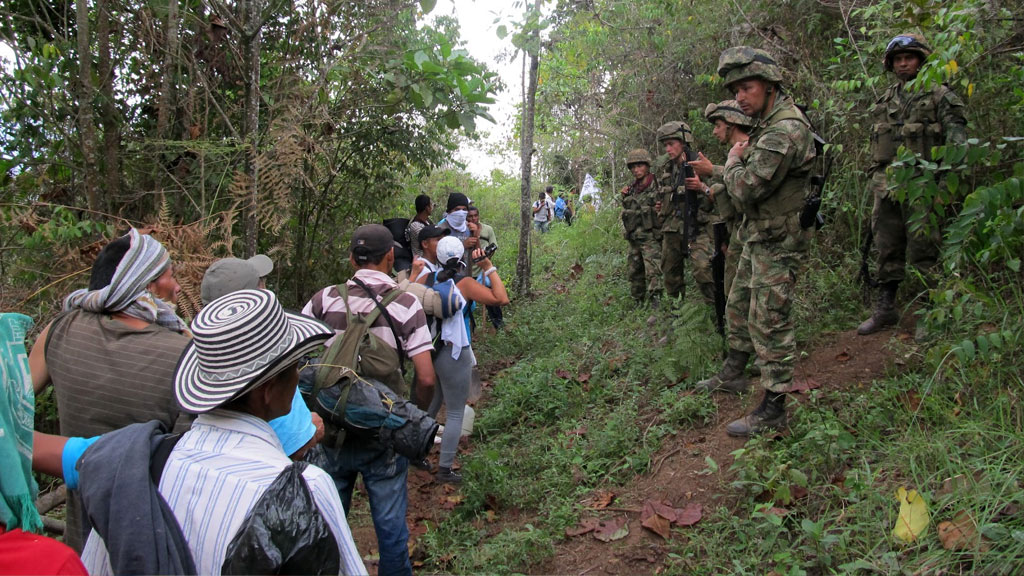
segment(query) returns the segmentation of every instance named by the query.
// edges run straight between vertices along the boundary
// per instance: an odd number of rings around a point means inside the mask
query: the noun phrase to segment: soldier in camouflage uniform
[[[738,235],[741,218],[740,207],[726,192],[724,181],[724,165],[714,165],[702,153],[698,153],[698,159],[691,162],[697,177],[706,183],[703,187],[704,193],[714,205],[718,220],[726,223],[729,237],[727,247],[723,247],[726,255],[725,272],[725,294],[729,293],[739,260],[743,241]],[[713,126],[713,134],[719,142],[730,147],[738,142],[749,140],[749,133],[756,124],[754,120],[744,114],[735,100],[726,100],[717,104],[709,103],[705,110],[705,117]]]
[[[661,229],[662,235],[661,267],[666,295],[673,298],[685,296],[685,261],[689,252],[689,241],[697,231],[692,229],[690,239],[683,239],[685,203],[684,179],[682,173],[687,161],[697,159],[696,154],[692,150],[693,139],[690,127],[684,122],[674,121],[662,125],[657,132],[658,142],[663,145],[668,158],[659,171],[658,181],[659,187],[659,199],[655,206],[662,224]]]
[[[743,392],[748,383],[743,371],[750,354],[756,353],[764,395],[760,405],[750,414],[726,425],[728,435],[743,437],[786,425],[785,392],[791,387],[796,350],[795,327],[791,317],[793,292],[798,272],[804,262],[812,231],[801,228],[800,215],[810,191],[810,177],[816,153],[809,121],[782,89],[782,70],[766,51],[742,46],[727,49],[720,56],[718,73],[744,113],[758,122],[747,142],[738,142],[730,149],[723,176],[727,193],[738,205],[743,216],[740,232],[743,246],[727,305],[729,355],[721,371],[698,385],[704,389]]]
[[[932,206],[897,202],[887,188],[886,169],[893,160],[900,145],[930,160],[932,146],[965,144],[967,140],[963,101],[947,86],[942,84],[926,91],[907,91],[904,85],[915,77],[931,51],[921,36],[914,34],[904,34],[895,37],[887,46],[884,57],[885,70],[895,73],[898,79],[875,104],[872,110],[874,118],[871,140],[872,164],[869,170],[874,198],[872,218],[872,233],[879,252],[878,275],[880,291],[873,315],[858,326],[858,334],[867,335],[897,323],[898,319],[895,303],[897,288],[904,278],[907,261],[928,280],[938,261],[938,251],[941,244],[941,229],[936,225],[929,225],[925,230],[911,231],[907,223],[914,214],[932,211]]]
[[[626,239],[629,244],[629,252],[627,256],[627,271],[632,296],[638,303],[648,299],[652,306],[657,306],[662,289],[660,263],[662,237],[657,213],[654,208],[657,197],[657,187],[650,172],[651,160],[649,153],[643,149],[634,149],[627,154],[626,165],[635,177],[635,181],[622,189],[622,219]]]

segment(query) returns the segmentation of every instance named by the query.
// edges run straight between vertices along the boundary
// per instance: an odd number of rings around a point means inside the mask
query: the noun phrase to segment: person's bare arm
[[[59,478],[64,478],[62,462],[63,451],[68,439],[66,437],[35,432],[33,432],[32,466],[33,470]]]
[[[470,277],[465,277],[457,283],[459,289],[467,299],[489,306],[504,306],[510,303],[506,289],[496,269],[487,276],[491,283],[490,288]],[[476,264],[483,270],[487,271],[494,267],[489,259],[485,258]],[[483,250],[478,250],[473,253],[475,258],[482,256]]]
[[[35,342],[29,355],[29,362],[34,392],[38,394],[51,382],[45,358],[45,347],[48,334],[52,324],[48,324],[40,333]]]
[[[420,408],[426,410],[429,406],[432,400],[437,380],[430,351],[425,351],[410,357],[415,369],[415,385],[416,397],[414,401]]]

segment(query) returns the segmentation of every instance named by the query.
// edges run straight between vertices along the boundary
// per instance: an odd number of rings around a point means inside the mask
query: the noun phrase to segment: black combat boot
[[[895,308],[895,302],[898,282],[889,282],[881,285],[875,309],[872,316],[859,325],[857,331],[859,335],[867,335],[872,334],[890,326],[896,325],[899,319],[899,316]]]
[[[727,434],[734,437],[749,437],[763,432],[770,429],[778,430],[786,426],[785,394],[766,391],[761,403],[751,414],[730,423],[726,427]]]
[[[709,392],[719,391],[737,394],[744,394],[749,388],[751,383],[745,374],[745,370],[750,354],[746,352],[730,349],[726,360],[720,372],[708,378],[697,383],[697,389]]]

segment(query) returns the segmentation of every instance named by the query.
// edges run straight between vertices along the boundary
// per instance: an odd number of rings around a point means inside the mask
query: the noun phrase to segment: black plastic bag
[[[315,502],[302,474],[308,464],[300,461],[292,464],[282,471],[249,512],[237,534],[232,538],[221,570],[224,574],[339,574],[340,554],[336,540]]]

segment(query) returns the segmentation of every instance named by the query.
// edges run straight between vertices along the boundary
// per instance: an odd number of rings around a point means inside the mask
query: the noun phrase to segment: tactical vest
[[[899,84],[893,84],[876,103],[873,109],[875,122],[872,127],[871,137],[872,159],[875,163],[886,165],[892,162],[900,145],[930,160],[931,147],[945,144],[943,128],[939,114],[939,104],[945,93],[950,89],[943,84],[928,92],[903,93],[902,97]]]
[[[685,188],[682,184],[682,179],[677,175],[677,171],[683,170],[682,166],[669,159],[662,166],[658,179],[658,197],[662,203],[662,208],[658,216],[661,222],[661,232],[681,233],[683,229],[683,215],[685,211]],[[688,148],[683,153],[687,155],[688,161],[697,160],[697,154]],[[698,213],[698,225],[702,222],[699,208]],[[679,185],[677,189],[677,178]]]
[[[794,150],[780,167],[784,173],[779,182],[771,181],[776,188],[774,193],[757,203],[743,203],[747,241],[779,241],[787,239],[800,240],[798,248],[805,248],[809,232],[800,228],[799,217],[810,191],[809,177],[815,155],[813,140],[808,136],[805,150]],[[751,144],[743,154],[749,154],[765,129],[788,120],[797,121],[810,131],[810,122],[794,103],[788,101],[785,106],[778,109],[752,132],[750,138]],[[777,170],[776,178],[780,177]]]
[[[638,192],[638,184],[636,180],[628,187],[627,194],[622,197],[623,212],[621,216],[627,240],[644,241],[660,235],[660,227],[656,213],[653,208],[656,194],[658,187],[652,176],[652,183],[645,189]]]

